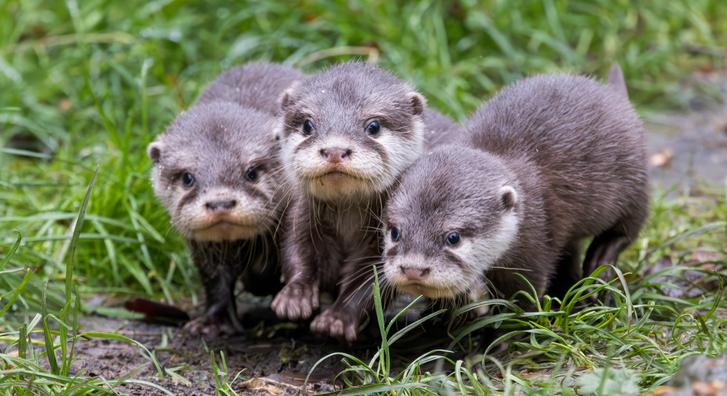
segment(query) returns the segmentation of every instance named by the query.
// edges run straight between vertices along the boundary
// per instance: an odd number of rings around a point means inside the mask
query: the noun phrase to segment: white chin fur
[[[307,193],[317,198],[324,200],[338,200],[360,198],[365,199],[379,192],[370,181],[361,179],[343,174],[334,174],[312,179],[307,179],[302,182]]]
[[[243,226],[230,223],[221,223],[202,230],[195,230],[190,232],[189,238],[199,241],[229,241],[246,239],[250,239],[262,234],[265,230],[255,227]]]
[[[338,136],[334,136],[322,140],[296,153],[292,158],[292,166],[295,172],[295,176],[305,191],[317,198],[326,199],[349,198],[359,196],[367,197],[381,191],[386,188],[386,175],[389,171],[381,158],[376,152],[363,148],[355,142]],[[353,153],[350,158],[337,165],[327,162],[320,154],[320,149],[335,147],[351,149]],[[326,175],[329,171],[339,171],[343,173]]]
[[[365,198],[381,193],[392,187],[399,175],[421,155],[424,145],[424,126],[421,120],[414,121],[414,139],[408,140],[400,138],[396,133],[384,130],[377,140],[387,151],[388,162],[384,163],[383,159],[373,150],[368,150],[349,140],[339,136],[332,136],[295,153],[295,148],[307,138],[298,133],[291,133],[283,142],[281,152],[281,161],[284,165],[286,174],[289,180],[300,185],[306,192],[315,197],[326,200]],[[319,177],[332,168],[321,156],[319,150],[330,147],[341,147],[350,148],[353,152],[351,159],[346,162],[344,172],[351,176],[340,175]]]
[[[452,289],[434,288],[427,286],[419,284],[403,284],[398,286],[397,285],[398,289],[406,293],[414,295],[414,296],[421,295],[428,298],[437,299],[453,298],[458,295],[461,294],[458,289]]]
[[[269,216],[265,216],[267,209],[264,203],[258,199],[250,198],[245,193],[223,189],[210,192],[199,197],[193,202],[184,207],[181,214],[174,217],[173,221],[178,230],[187,238],[202,241],[218,241],[248,239],[263,234],[271,226]],[[237,200],[236,206],[231,211],[216,213],[211,213],[205,208],[205,203],[216,199]]]
[[[470,290],[472,281],[477,276],[469,276],[456,266],[442,265],[421,254],[404,254],[388,259],[384,266],[384,275],[389,283],[401,291],[416,295],[422,295],[431,298],[448,298],[463,294]],[[419,269],[427,268],[431,271],[425,279],[415,283],[408,280],[401,272],[400,266]]]

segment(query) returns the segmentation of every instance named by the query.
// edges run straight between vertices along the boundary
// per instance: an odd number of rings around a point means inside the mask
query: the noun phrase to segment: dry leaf
[[[674,154],[672,148],[664,148],[659,151],[651,156],[650,162],[653,167],[659,167],[664,168],[670,166]]]

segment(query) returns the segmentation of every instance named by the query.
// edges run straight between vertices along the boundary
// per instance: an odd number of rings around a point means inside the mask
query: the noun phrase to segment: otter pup
[[[531,282],[540,296],[546,291],[561,296],[578,280],[592,272],[596,265],[615,262],[620,252],[636,238],[648,213],[648,193],[643,124],[628,100],[619,67],[615,65],[609,87],[587,77],[564,75],[545,75],[528,78],[507,87],[478,109],[465,124],[470,135],[467,147],[444,147],[419,160],[404,174],[385,211],[384,264],[385,279],[397,289],[434,298],[476,302],[485,296],[509,297],[527,287],[515,273],[520,273]],[[590,236],[594,237],[581,264],[578,242]]]
[[[428,111],[425,106],[425,99],[409,85],[383,69],[359,61],[338,64],[307,78],[287,91],[282,98],[284,125],[281,135],[281,156],[284,169],[296,190],[286,217],[286,234],[282,243],[282,264],[286,285],[273,300],[272,306],[279,317],[291,320],[308,319],[319,306],[319,289],[335,295],[335,301],[312,320],[311,329],[315,333],[340,338],[352,343],[357,337],[359,323],[370,307],[373,278],[372,264],[380,264],[380,214],[388,195],[403,170],[414,162],[425,151],[426,119],[436,121],[436,128],[455,133],[460,130],[453,122],[446,123],[446,117]]]
[[[425,153],[428,153],[437,147],[446,145],[457,144],[463,144],[468,135],[464,127],[459,123],[454,121],[450,118],[428,107],[423,111],[423,119],[425,128],[424,143]]]
[[[169,212],[173,226],[186,238],[205,290],[206,308],[203,315],[185,325],[189,332],[211,335],[241,330],[235,309],[234,292],[235,283],[241,276],[245,290],[258,295],[274,294],[280,289],[278,253],[275,235],[282,209],[283,181],[277,160],[278,146],[273,134],[280,127],[276,112],[281,93],[295,81],[304,77],[302,73],[290,67],[264,63],[250,63],[227,71],[207,87],[193,106],[178,116],[165,131],[148,148],[148,153],[153,162],[152,179],[155,193]]]

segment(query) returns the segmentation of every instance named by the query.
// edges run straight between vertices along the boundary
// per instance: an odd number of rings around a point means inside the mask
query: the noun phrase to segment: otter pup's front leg
[[[192,242],[190,247],[205,290],[205,310],[203,314],[187,323],[184,327],[185,331],[194,334],[198,334],[213,337],[223,334],[232,334],[243,330],[237,315],[234,294],[235,283],[242,271],[244,264],[238,261],[239,255],[235,254],[231,257],[226,257],[226,253],[238,252],[239,246],[231,246],[235,242],[214,242],[210,243]]]
[[[365,263],[361,265],[360,260],[353,260],[354,264],[345,265],[341,271],[342,279],[339,293],[334,303],[317,316],[311,323],[311,331],[317,334],[346,340],[349,344],[355,342],[357,338],[361,320],[372,308],[372,292],[374,279],[373,266]],[[378,251],[372,250],[370,257]]]
[[[286,214],[285,224],[286,228],[283,240],[282,253],[283,257],[282,268],[286,283],[282,290],[276,295],[272,303],[272,308],[278,317],[282,319],[293,320],[308,319],[319,306],[319,285],[316,268],[313,264],[313,244],[307,223],[308,218],[306,205],[294,200],[292,206]]]

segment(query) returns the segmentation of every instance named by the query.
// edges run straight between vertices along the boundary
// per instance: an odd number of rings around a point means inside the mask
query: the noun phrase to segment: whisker
[[[534,271],[534,269],[522,268],[512,267],[492,266],[491,266],[487,268],[490,269],[496,269],[512,271],[518,271],[529,272]]]

